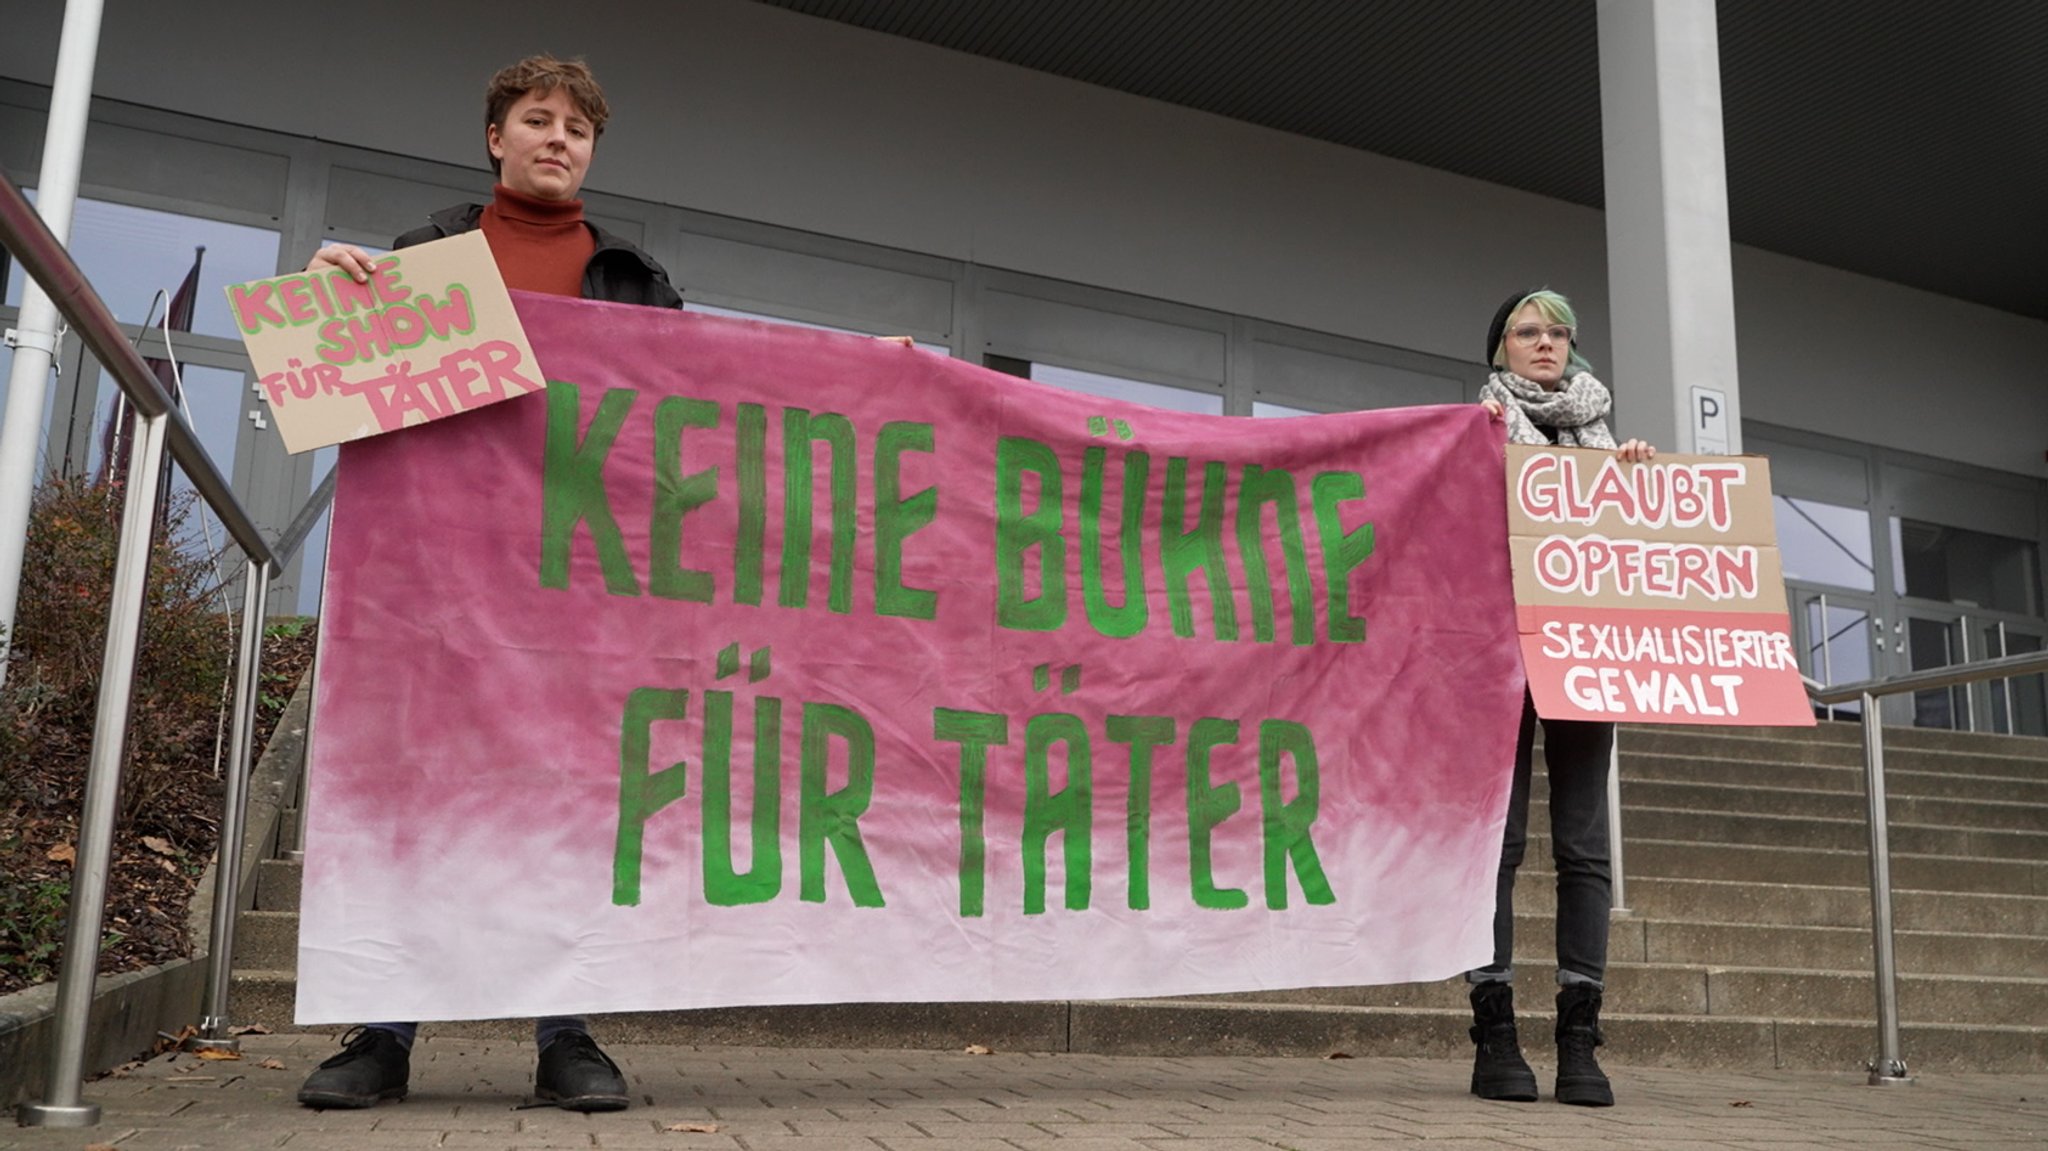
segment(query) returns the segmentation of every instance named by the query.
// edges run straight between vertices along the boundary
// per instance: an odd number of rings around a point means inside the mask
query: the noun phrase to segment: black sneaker
[[[580,1031],[568,1031],[553,1040],[540,1052],[535,1077],[535,1094],[538,1099],[556,1102],[563,1109],[584,1112],[617,1111],[630,1106],[624,1079],[616,1064],[601,1050],[588,1034]]]
[[[371,1107],[383,1099],[404,1099],[409,1075],[409,1050],[392,1031],[358,1026],[343,1036],[345,1050],[321,1063],[300,1088],[296,1099],[303,1105],[323,1109],[355,1109]]]

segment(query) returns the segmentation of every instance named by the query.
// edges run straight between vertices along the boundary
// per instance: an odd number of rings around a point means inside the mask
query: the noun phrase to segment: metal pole
[[[1869,1084],[1882,1086],[1903,1085],[1913,1082],[1901,1057],[1897,1002],[1896,969],[1893,945],[1891,889],[1882,736],[1876,696],[1867,691],[1862,696],[1868,806],[1876,995],[1881,1048],[1879,1057],[1870,1064]]]
[[[0,683],[5,683],[8,645],[17,616],[18,595],[40,442],[43,434],[43,408],[49,375],[59,341],[59,310],[41,284],[32,276],[25,285],[15,332],[8,333],[14,349],[4,421],[0,426]],[[60,244],[67,241],[78,191],[102,12],[101,0],[67,0],[47,119],[37,205],[42,220]]]
[[[81,1101],[87,1031],[96,978],[114,825],[144,599],[167,417],[159,414],[142,420],[126,489],[96,717],[68,911],[67,933],[55,1007],[56,1037],[51,1052],[45,1101],[20,1105],[17,1117],[22,1126],[80,1127],[98,1124],[101,1108]]]
[[[1824,592],[1818,596],[1819,630],[1821,638],[1822,682],[1833,684],[1831,653],[1831,618],[1827,609],[1827,598]],[[1835,717],[1835,707],[1829,704],[1827,718],[1832,721]]]
[[[1610,769],[1608,777],[1608,818],[1609,846],[1612,881],[1612,912],[1624,915],[1631,914],[1627,900],[1624,874],[1621,803],[1621,789],[1619,771],[1619,726],[1610,747]]]
[[[2012,734],[2016,729],[2016,717],[2013,709],[2012,686],[2010,677],[1999,681],[2005,708],[2005,726],[2002,734]],[[1997,656],[2001,658],[2008,654],[2006,626],[2004,620],[1997,623],[1997,634],[1999,649]]]
[[[1972,733],[1976,732],[1976,717],[1974,711],[1975,683],[1966,683],[1961,686],[1963,701],[1963,709],[1967,725],[1966,730]],[[1970,663],[1969,648],[1969,636],[1971,628],[1971,620],[1968,615],[1960,616],[1956,626],[1961,652],[1961,659],[1953,662]],[[1951,706],[1954,706],[1954,690],[1951,688]]]
[[[237,665],[233,723],[214,883],[206,995],[199,1035],[185,1041],[188,1049],[240,1050],[239,1039],[231,1035],[228,1011],[232,957],[241,886],[242,845],[246,828],[254,723],[258,690],[263,631],[271,571],[266,563],[251,558],[245,575],[241,649]]]

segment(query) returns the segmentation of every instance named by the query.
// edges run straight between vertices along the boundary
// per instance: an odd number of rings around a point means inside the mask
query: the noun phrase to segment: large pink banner
[[[343,448],[321,629],[299,982],[300,1022],[487,1017],[741,1004],[1123,997],[1438,979],[1489,960],[1494,886],[1523,683],[1510,590],[1501,434],[1475,405],[1262,421],[1172,413],[1056,390],[894,343],[679,313],[514,294],[549,387],[541,394]]]

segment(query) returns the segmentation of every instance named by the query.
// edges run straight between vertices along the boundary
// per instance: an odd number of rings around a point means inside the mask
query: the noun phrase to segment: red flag
[[[101,482],[124,482],[129,471],[132,439],[131,410],[124,394],[117,390],[114,404],[102,432],[102,461]],[[196,246],[194,264],[168,303],[166,325],[173,331],[190,332],[197,300],[204,246]],[[145,358],[145,362],[170,398],[174,408],[180,403],[180,391],[172,364],[168,359]],[[167,467],[163,473],[163,489],[160,493],[159,507],[168,495],[169,472]]]

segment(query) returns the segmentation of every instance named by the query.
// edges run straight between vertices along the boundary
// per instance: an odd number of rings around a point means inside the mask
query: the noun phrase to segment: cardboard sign
[[[683,313],[520,294],[517,305],[551,376],[546,396],[342,448],[320,640],[299,975],[301,1022],[494,1017],[743,1004],[1091,998],[1436,980],[1489,961],[1497,870],[1523,692],[1504,537],[1503,460],[1497,434],[1477,404],[1259,421],[1156,410],[1056,389],[884,341]]]
[[[1510,543],[1521,647],[1536,710],[1545,717],[1684,724],[1812,726],[1790,630],[1772,514],[1768,461],[1754,456],[1661,455],[1647,463],[1624,463],[1612,451],[1512,445],[1508,449]]]
[[[226,291],[263,396],[288,451],[294,453],[410,427],[542,389],[544,381],[483,233],[475,231],[394,252],[379,259],[368,283],[357,283],[347,272],[332,268],[229,286]]]

